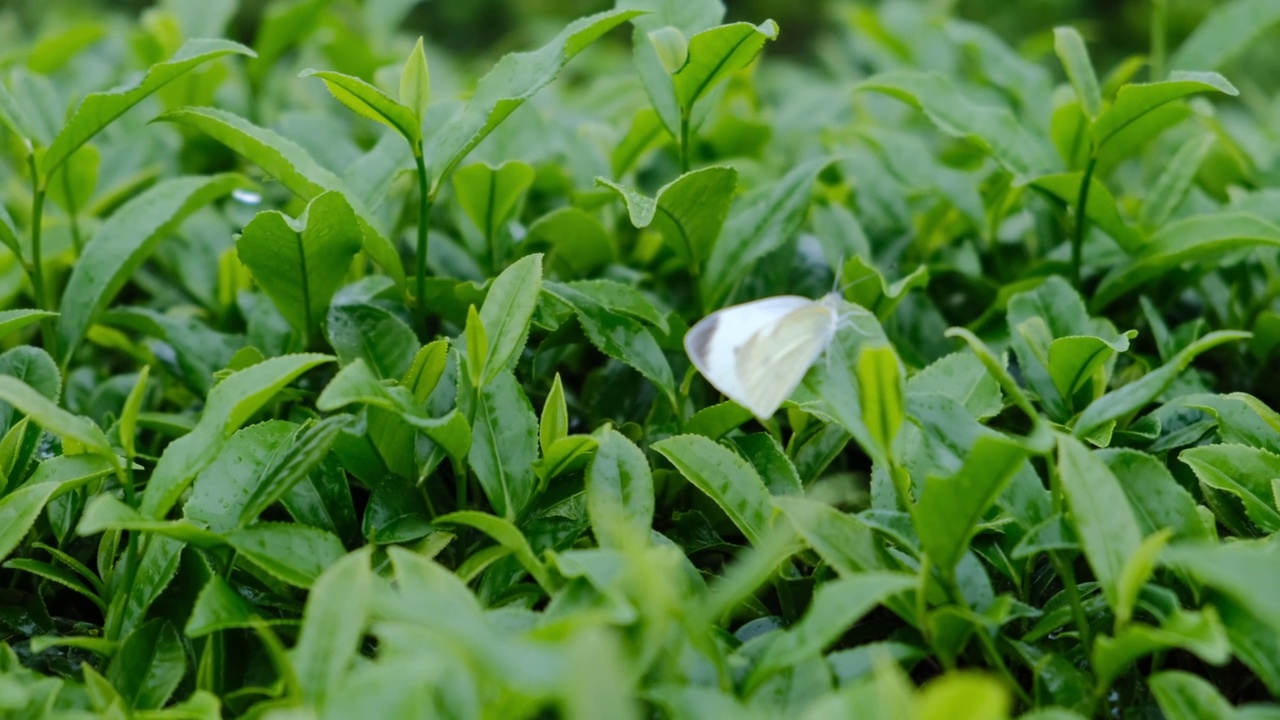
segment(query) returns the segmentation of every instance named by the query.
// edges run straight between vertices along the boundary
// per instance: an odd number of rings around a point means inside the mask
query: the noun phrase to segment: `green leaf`
[[[666,26],[648,33],[647,36],[664,70],[669,74],[675,74],[687,62],[689,54],[689,40],[680,29],[673,26]]]
[[[897,308],[911,290],[927,286],[930,277],[928,267],[924,265],[919,266],[909,274],[890,284],[879,271],[860,256],[855,256],[846,261],[840,270],[840,282],[845,299],[873,311],[881,321],[885,321],[892,316]]]
[[[359,115],[383,124],[397,131],[410,145],[416,154],[422,139],[420,120],[413,110],[388,96],[383,91],[359,78],[333,71],[321,71],[309,69],[300,72],[299,77],[317,77],[321,79],[333,97]]]
[[[1195,181],[1196,176],[1209,153],[1217,143],[1216,135],[1208,133],[1187,140],[1168,162],[1165,168],[1147,194],[1142,206],[1139,222],[1146,229],[1155,229],[1164,226],[1187,195]]]
[[[521,565],[547,593],[553,592],[557,587],[546,567],[535,555],[527,539],[516,526],[506,519],[474,511],[459,511],[440,516],[434,520],[438,524],[458,524],[477,529],[489,536],[511,552]]]
[[[1077,391],[1084,387],[1116,352],[1118,343],[1114,340],[1110,342],[1095,336],[1068,336],[1054,339],[1049,347],[1048,360],[1048,370],[1054,386],[1063,398],[1072,398]],[[1121,346],[1127,350],[1127,342]]]
[[[999,385],[974,354],[957,352],[938,359],[910,377],[907,382],[906,391],[908,395],[943,395],[961,403],[977,418],[982,419],[998,414],[1004,407]]]
[[[504,371],[514,366],[525,346],[542,281],[542,255],[534,254],[520,259],[503,271],[491,284],[480,311],[480,319],[489,339],[489,348],[483,384],[487,384]]]
[[[342,542],[331,533],[315,528],[289,523],[260,523],[233,531],[226,535],[226,540],[243,557],[280,580],[297,587],[310,588],[319,576],[346,553]]]
[[[1162,461],[1150,455],[1129,449],[1107,449],[1095,453],[1111,470],[1115,477],[1123,479],[1121,485],[1137,517],[1144,537],[1166,528],[1173,530],[1176,539],[1206,539],[1212,536],[1196,508],[1195,499],[1175,478]]]
[[[338,176],[321,166],[299,145],[272,131],[259,127],[239,116],[216,108],[194,108],[188,107],[161,115],[155,120],[181,124],[202,132],[255,163],[301,199],[308,201],[327,191],[341,192],[360,220],[364,250],[395,282],[398,287],[403,287],[406,278],[397,248],[378,229],[378,219]]]
[[[1077,99],[1087,118],[1092,122],[1098,115],[1102,106],[1102,98],[1097,78],[1084,41],[1079,32],[1069,26],[1054,27],[1055,51],[1072,85]]]
[[[426,153],[433,176],[432,195],[451,174],[454,168],[486,137],[504,120],[534,94],[552,81],[563,67],[576,55],[611,29],[639,15],[639,11],[612,10],[581,18],[569,24],[555,38],[536,51],[506,55],[480,80],[467,106],[431,136]]]
[[[896,353],[891,345],[868,345],[857,355],[856,374],[858,380],[863,420],[869,431],[874,447],[880,458],[888,458],[895,438],[905,418],[903,373]]]
[[[482,387],[484,383],[484,369],[488,354],[488,338],[478,312],[475,305],[469,305],[464,332],[464,337],[466,344],[466,365],[468,377],[474,387]]]
[[[138,568],[131,587],[126,591],[119,591],[113,599],[106,621],[108,639],[118,639],[111,636],[110,629],[118,625],[122,636],[127,637],[130,632],[144,622],[148,611],[176,576],[185,543],[179,540],[157,535],[149,538],[138,564]],[[118,606],[119,599],[123,594],[123,604]]]
[[[1168,224],[1155,233],[1144,247],[1127,261],[1112,268],[1099,285],[1092,300],[1093,307],[1102,308],[1144,283],[1159,277],[1176,266],[1189,262],[1204,265],[1206,269],[1218,267],[1224,254],[1243,248],[1280,248],[1280,228],[1254,215],[1227,212],[1195,216]]]
[[[1214,331],[1185,347],[1164,365],[1092,402],[1081,414],[1076,421],[1072,431],[1076,437],[1086,437],[1106,424],[1132,415],[1152,401],[1169,386],[1197,355],[1224,343],[1248,338],[1250,334],[1236,331]]]
[[[1170,546],[1162,556],[1162,564],[1184,571],[1197,581],[1214,589],[1233,600],[1275,631],[1280,631],[1280,607],[1273,601],[1280,588],[1280,548],[1273,543],[1266,545],[1239,541],[1225,544],[1199,543],[1181,543]]]
[[[1137,551],[1128,559],[1121,572],[1117,586],[1118,604],[1115,608],[1116,627],[1124,628],[1131,620],[1141,592],[1155,570],[1158,558],[1172,537],[1171,529],[1165,528],[1144,538]],[[1227,644],[1224,636],[1221,644]]]
[[[657,387],[674,407],[678,406],[674,378],[668,361],[657,341],[648,329],[628,315],[614,311],[568,285],[548,284],[546,288],[551,294],[567,303],[574,311],[579,323],[591,344],[608,356],[634,368]]]
[[[1147,683],[1160,709],[1167,720],[1213,720],[1239,717],[1238,713],[1210,682],[1188,672],[1174,670],[1157,673],[1148,678]]]
[[[1172,73],[1169,80],[1143,84],[1129,84],[1121,87],[1112,103],[1096,119],[1090,133],[1096,152],[1126,128],[1161,106],[1195,94],[1217,92],[1233,96],[1239,95],[1237,89],[1216,72],[1176,72]]]
[[[425,115],[430,96],[430,75],[422,37],[420,36],[402,67],[399,85],[399,103],[411,111],[418,122],[414,125],[420,130],[421,123]]]
[[[1190,448],[1179,453],[1178,459],[1189,466],[1201,482],[1210,487],[1235,495],[1242,503],[1246,514],[1259,528],[1268,533],[1280,532],[1280,513],[1272,486],[1273,480],[1280,478],[1280,456],[1266,450],[1236,445],[1209,445]]]
[[[711,28],[698,33],[689,38],[686,61],[672,77],[677,101],[687,119],[696,102],[707,94],[713,87],[754,60],[768,41],[776,38],[779,28],[771,19],[758,26],[747,23],[735,23]]]
[[[520,245],[534,251],[545,251],[548,274],[564,277],[582,277],[592,275],[615,259],[617,254],[615,239],[594,215],[574,207],[564,207],[555,210],[539,218],[529,225],[526,238]]]
[[[280,58],[293,46],[301,42],[318,27],[325,10],[332,0],[294,0],[272,3],[263,8],[262,17],[255,36],[256,59],[248,64],[248,75],[253,85],[261,87],[268,74],[280,65]]]
[[[204,549],[218,548],[227,544],[220,534],[213,532],[190,520],[151,520],[112,495],[102,494],[94,497],[86,504],[76,529],[77,534],[84,536],[93,535],[108,531],[128,530],[151,534]]]
[[[1110,606],[1117,610],[1121,604],[1119,583],[1126,563],[1139,549],[1142,539],[1136,518],[1118,479],[1102,461],[1078,440],[1066,435],[1060,435],[1058,460],[1062,491],[1071,512],[1071,520],[1087,560]]]
[[[263,621],[258,617],[255,607],[241,596],[220,575],[212,575],[199,593],[189,618],[183,631],[189,638],[199,638],[221,630],[252,627],[254,623]]]
[[[341,687],[339,680],[357,658],[374,597],[374,576],[369,566],[370,551],[365,549],[344,556],[328,568],[313,585],[304,610],[302,626],[297,645],[289,652],[289,658],[306,702],[321,706],[327,697]]]
[[[162,240],[168,236],[191,214],[246,183],[246,179],[236,173],[210,176],[187,176],[164,180],[131,199],[114,212],[85,246],[78,261],[74,265],[63,294],[58,325],[58,336],[64,359],[69,359],[87,330],[146,261]]]
[[[879,553],[880,542],[872,529],[855,516],[841,512],[832,506],[801,497],[775,497],[772,502],[786,517],[809,546],[842,577],[852,577],[871,570],[887,569]]]
[[[408,370],[420,348],[417,336],[405,320],[381,305],[361,302],[335,302],[329,306],[325,327],[326,335],[338,358],[339,363],[345,367],[357,361],[363,361],[376,371],[380,377],[389,379],[398,378]]]
[[[557,371],[545,401],[539,423],[539,447],[544,456],[555,442],[568,436],[569,415],[563,387],[560,375]]]
[[[818,174],[832,163],[832,159],[825,158],[804,163],[792,169],[766,192],[757,193],[727,220],[720,239],[711,249],[702,278],[703,308],[714,308],[721,305],[752,264],[780,246],[798,232],[806,217],[810,203],[812,188]]]
[[[209,61],[233,53],[254,57],[255,53],[247,47],[228,40],[214,39],[198,39],[188,41],[167,61],[153,65],[141,79],[129,87],[85,96],[67,122],[50,144],[40,163],[42,172],[41,185],[46,187],[51,174],[78,149],[100,131],[139,102],[176,78]]]
[[[897,70],[874,76],[856,85],[854,90],[876,92],[891,96],[922,111],[937,128],[946,134],[969,140],[989,154],[1008,171],[1022,179],[1035,177],[1056,169],[1059,164],[1045,141],[1033,133],[1006,109],[974,104],[946,77],[939,74],[905,70]]]
[[[70,215],[77,215],[88,205],[98,183],[101,157],[99,152],[95,146],[87,144],[72,154],[59,170],[52,173],[48,191],[48,198]]]
[[[236,242],[238,256],[284,317],[305,336],[317,329],[335,293],[344,281],[352,260],[361,247],[361,232],[356,215],[340,193],[329,191],[316,196],[296,221],[277,211],[260,212],[245,226]]]
[[[0,559],[6,558],[16,549],[35,522],[44,506],[54,495],[59,487],[53,483],[28,484],[0,499]]]
[[[726,10],[721,0],[687,0],[677,3],[660,0],[620,0],[615,4],[618,9],[640,10],[644,13],[632,19],[634,30],[632,38],[633,59],[645,91],[654,107],[655,130],[660,130],[664,125],[673,136],[679,134],[680,110],[670,72],[665,68],[650,37],[650,33],[669,27],[675,28],[686,38],[722,23]],[[615,178],[623,174],[615,171]]]
[[[772,509],[771,499],[763,482],[752,466],[734,452],[704,437],[692,435],[680,435],[655,442],[651,447],[669,460],[686,479],[716,502],[753,545],[759,545],[770,529]]]
[[[636,191],[603,178],[597,178],[596,183],[613,189],[626,204],[632,225],[637,228],[656,227],[668,245],[695,274],[709,256],[723,226],[734,197],[738,173],[731,167],[713,166],[686,173],[660,188],[655,197],[650,198]]]
[[[534,168],[523,162],[510,160],[497,167],[484,163],[475,163],[458,169],[453,175],[452,180],[457,203],[487,239],[493,238],[514,216],[535,178]]]
[[[1216,5],[1170,58],[1169,66],[1175,69],[1208,71],[1220,69],[1261,39],[1280,22],[1280,7],[1269,0],[1236,0]]]
[[[166,704],[186,673],[186,652],[176,630],[167,620],[158,618],[138,627],[124,639],[106,671],[107,678],[124,699],[131,710],[156,710]]]
[[[207,398],[203,414],[191,432],[168,445],[155,466],[142,498],[141,512],[154,518],[162,518],[175,503],[200,471],[216,458],[227,438],[284,387],[306,371],[333,359],[329,356],[317,354],[296,354],[272,358],[231,374],[214,387]]]
[[[995,677],[972,671],[954,671],[945,674],[931,681],[922,688],[917,700],[915,717],[919,720],[946,720],[950,718],[977,720],[998,720],[1009,717],[1011,699],[1007,687]]]
[[[119,418],[118,433],[121,447],[125,452],[126,459],[131,462],[136,455],[137,423],[146,394],[148,380],[150,373],[150,365],[144,365],[139,372],[137,380],[126,398]]]
[[[536,486],[532,465],[537,456],[537,420],[530,403],[513,374],[508,371],[500,373],[488,384],[477,389],[473,414],[471,446],[468,460],[491,505],[497,514],[511,521],[521,517],[533,497]]]
[[[1143,624],[1129,625],[1116,636],[1101,635],[1097,637],[1093,650],[1092,665],[1102,684],[1107,686],[1137,659],[1153,652],[1176,648],[1188,650],[1207,662],[1217,665],[1225,664],[1230,657],[1231,648],[1226,631],[1213,608],[1209,607],[1202,612],[1176,611],[1162,622],[1159,628]]]
[[[795,625],[785,631],[776,633],[766,640],[769,644],[746,681],[747,688],[754,687],[771,674],[819,654],[841,636],[863,615],[892,596],[917,587],[918,579],[910,574],[879,572],[865,572],[860,574],[823,583],[817,588],[805,614]]]
[[[984,436],[978,438],[965,458],[963,466],[951,477],[929,477],[914,512],[914,522],[921,544],[935,565],[944,573],[951,572],[967,550],[981,520],[1003,491],[1026,457],[1025,449],[1006,440]]]
[[[0,311],[0,339],[24,328],[39,322],[44,319],[58,316],[58,313],[32,309],[14,309],[10,310]]]
[[[1086,218],[1113,239],[1129,255],[1140,253],[1146,248],[1148,241],[1121,217],[1116,199],[1096,175],[1091,177],[1085,211]],[[1030,183],[1032,187],[1048,193],[1066,205],[1076,207],[1083,177],[1082,171],[1040,176]]]
[[[39,561],[25,558],[15,558],[4,563],[3,567],[27,572],[60,585],[80,594],[92,602],[105,614],[107,607],[99,594],[89,587],[72,573],[65,569]]]
[[[49,432],[81,445],[88,451],[118,464],[118,459],[105,436],[95,423],[83,417],[74,415],[62,409],[53,401],[22,381],[12,376],[0,374],[0,400],[8,403]]]
[[[601,547],[624,549],[646,544],[652,527],[655,507],[654,486],[651,470],[643,452],[623,435],[607,427],[599,434],[599,444],[585,474],[586,507],[593,531]]]
[[[281,420],[270,420],[236,431],[224,444],[217,456],[194,479],[190,496],[183,505],[184,516],[200,523],[217,533],[224,533],[237,527],[241,513],[248,503],[256,482],[277,451],[287,448],[287,442],[297,429],[297,425]]]
[[[351,420],[351,416],[339,415],[325,418],[313,424],[301,426],[289,439],[286,446],[275,453],[270,463],[259,477],[240,513],[238,524],[242,527],[255,519],[282,498],[320,464],[344,428]]]

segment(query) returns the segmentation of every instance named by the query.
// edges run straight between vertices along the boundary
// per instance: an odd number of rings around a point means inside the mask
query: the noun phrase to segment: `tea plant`
[[[1106,58],[1073,26],[1046,28],[1019,52],[986,27],[925,3],[831,4],[805,63],[774,56],[777,22],[726,22],[722,0],[624,0],[480,71],[399,30],[415,2],[288,0],[263,4],[165,0],[133,19],[51,4],[0,15],[0,303],[0,580],[0,706],[6,717],[903,718],[1280,718],[1280,396],[1273,381],[1280,347],[1280,126],[1274,77],[1252,59],[1280,35],[1280,3],[1234,0],[1215,6],[1186,40],[1172,40],[1164,0],[1153,2],[1149,58]],[[835,286],[842,295],[838,333],[778,415],[762,420],[722,397],[692,368],[681,343],[690,325],[725,305],[784,293],[816,297]]]

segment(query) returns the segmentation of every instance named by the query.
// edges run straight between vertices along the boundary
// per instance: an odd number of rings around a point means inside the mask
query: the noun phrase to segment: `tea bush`
[[[1280,101],[1272,63],[1280,35],[1280,2],[1152,3],[1136,56],[1086,39],[1090,24],[1043,27],[1028,9],[1016,44],[944,3],[814,4],[803,47],[775,53],[787,18],[728,22],[722,0],[629,0],[561,26],[535,4],[520,3],[517,51],[487,65],[405,32],[415,0],[167,0],[132,15],[85,3],[16,4],[0,11],[0,336],[0,711],[12,718],[396,718],[1280,718],[1280,347]],[[691,325],[724,306],[781,294],[815,297],[838,287],[839,329],[778,414],[762,419],[723,397],[693,368],[681,342]],[[738,363],[796,363],[767,344]]]

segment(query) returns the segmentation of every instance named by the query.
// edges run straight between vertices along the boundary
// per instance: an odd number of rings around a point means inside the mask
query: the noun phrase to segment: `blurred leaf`
[[[686,173],[664,186],[651,198],[620,184],[598,177],[596,182],[615,191],[626,204],[632,225],[641,229],[656,226],[668,245],[695,276],[706,261],[719,235],[733,199],[737,180],[737,171],[729,167],[713,166]]]

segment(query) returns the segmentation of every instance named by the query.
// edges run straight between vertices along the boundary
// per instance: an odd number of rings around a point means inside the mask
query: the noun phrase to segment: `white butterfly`
[[[775,296],[718,310],[697,323],[683,338],[686,352],[697,369],[715,388],[762,419],[769,418],[794,391],[808,370],[834,337],[839,323],[840,293],[834,292],[819,300],[796,296]]]

